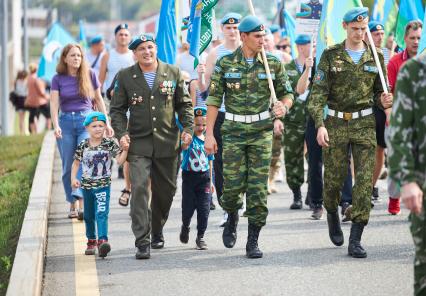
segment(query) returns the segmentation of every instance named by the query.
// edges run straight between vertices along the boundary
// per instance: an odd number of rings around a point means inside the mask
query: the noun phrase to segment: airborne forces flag
[[[212,39],[213,35],[214,6],[217,4],[218,0],[193,0],[191,4],[190,24],[189,25],[188,39],[187,40],[190,45],[189,53],[195,58],[194,65],[194,69],[198,64],[198,60],[199,56],[209,45]]]

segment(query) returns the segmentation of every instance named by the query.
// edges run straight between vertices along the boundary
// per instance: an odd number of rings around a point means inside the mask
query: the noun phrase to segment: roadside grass
[[[37,135],[33,136],[22,136],[0,137],[0,295],[5,295],[9,279],[18,240],[22,223],[27,206],[32,184],[34,172],[36,167],[42,141],[44,135]]]

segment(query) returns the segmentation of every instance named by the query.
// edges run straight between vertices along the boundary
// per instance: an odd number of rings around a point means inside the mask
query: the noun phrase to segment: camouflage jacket
[[[223,95],[225,94],[225,105],[227,112],[240,115],[248,115],[257,114],[268,110],[270,106],[270,92],[268,84],[267,77],[262,58],[260,52],[255,58],[252,66],[245,59],[241,47],[234,52],[219,59],[216,64],[214,72],[211,79],[209,96],[207,100],[207,105],[215,106],[219,108],[222,102]],[[293,99],[293,92],[283,64],[273,55],[267,53],[267,57],[277,97],[280,101],[285,98]]]
[[[191,134],[193,129],[193,112],[191,100],[179,69],[171,65],[159,61],[155,82],[151,90],[138,63],[122,70],[118,73],[118,77],[110,107],[111,124],[119,140],[123,135],[129,134],[131,141],[128,155],[166,157],[171,157],[177,154],[179,146],[179,131],[175,118],[175,111],[185,131]],[[126,114],[129,109],[130,115],[128,119]]]
[[[358,64],[355,64],[345,49],[345,40],[344,42],[330,47],[324,51],[319,62],[308,104],[308,110],[315,122],[316,128],[323,126],[323,109],[326,104],[333,110],[344,112],[354,112],[369,108],[375,105],[382,109],[380,98],[383,91],[379,75],[370,46],[365,43],[367,49],[362,56]],[[383,54],[379,50],[378,53],[381,65],[386,78],[386,69],[384,62]]]
[[[401,69],[398,75],[395,92],[395,96],[390,125],[387,136],[388,152],[388,160],[390,171],[390,177],[403,185],[412,182],[417,182],[421,188],[426,189],[426,83],[426,52],[419,56],[408,61]]]

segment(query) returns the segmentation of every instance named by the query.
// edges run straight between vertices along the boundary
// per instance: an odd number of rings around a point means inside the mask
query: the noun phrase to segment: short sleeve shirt
[[[188,149],[183,151],[182,163],[181,167],[183,171],[198,172],[205,172],[209,170],[209,161],[214,159],[214,155],[207,155],[204,148],[204,141],[194,135],[193,140]]]
[[[99,146],[93,147],[90,144],[88,139],[83,140],[78,146],[75,153],[74,159],[79,160],[82,166],[82,172],[81,187],[84,189],[91,189],[109,186],[111,182],[111,170],[112,158],[116,156],[120,151],[119,145],[115,139],[104,138]]]
[[[79,85],[77,77],[69,75],[56,74],[52,80],[51,91],[58,91],[59,93],[60,110],[63,112],[71,112],[88,110],[92,109],[92,98],[85,98],[80,95],[79,90]],[[94,90],[98,89],[100,85],[99,81],[94,71],[90,69],[90,77],[92,84]]]

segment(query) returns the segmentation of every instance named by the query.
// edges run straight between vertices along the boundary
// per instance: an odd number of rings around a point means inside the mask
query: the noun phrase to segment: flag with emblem
[[[41,57],[40,56],[39,66],[37,74],[40,78],[46,81],[50,82],[53,77],[56,73],[56,67],[59,61],[60,55],[62,50],[64,46],[70,43],[76,43],[75,39],[57,22],[53,24],[44,42],[44,44]]]
[[[175,64],[176,60],[177,52],[177,46],[178,38],[177,29],[176,4],[175,0],[162,0],[159,19],[160,19],[156,36],[156,40],[158,51],[158,58],[162,61],[169,64]]]
[[[342,42],[346,37],[346,31],[344,30],[342,25],[343,17],[349,10],[359,6],[357,0],[324,0],[322,8],[321,17],[318,33],[316,45],[316,63],[318,64],[321,56],[324,50],[329,46]]]
[[[191,4],[191,9],[189,26],[188,31],[188,38],[187,40],[190,45],[189,53],[195,58],[194,63],[194,69],[198,64],[198,59],[200,55],[209,45],[212,39],[213,35],[214,8],[218,1],[219,0],[193,0]]]
[[[405,36],[405,27],[410,21],[417,20],[423,21],[424,17],[424,8],[421,0],[400,0],[399,12],[396,25],[395,41],[396,41],[399,47],[405,47],[404,34]]]

